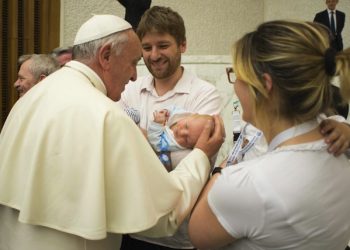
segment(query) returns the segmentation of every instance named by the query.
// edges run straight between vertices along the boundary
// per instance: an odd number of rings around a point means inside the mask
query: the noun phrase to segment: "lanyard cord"
[[[306,133],[314,129],[318,126],[318,123],[316,119],[310,121],[299,124],[283,131],[275,136],[270,143],[268,148],[268,152],[270,152],[277,148],[279,145],[288,140],[292,138]]]
[[[250,150],[256,142],[262,135],[262,133],[261,131],[257,131],[254,136],[249,142],[249,143],[242,148],[246,127],[249,125],[247,123],[243,128],[237,141],[232,149],[229,154],[229,156],[227,160],[226,166],[233,165],[236,160],[240,160],[237,158],[240,156],[242,156]]]

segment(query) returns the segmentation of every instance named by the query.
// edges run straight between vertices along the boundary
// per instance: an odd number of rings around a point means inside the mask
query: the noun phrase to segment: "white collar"
[[[86,65],[80,62],[73,60],[69,62],[63,67],[67,67],[77,71],[86,77],[93,86],[105,95],[107,95],[107,91],[105,86],[102,80],[97,74],[96,72]]]
[[[194,73],[191,72],[187,70],[182,66],[180,67],[183,67],[183,73],[181,77],[178,81],[174,88],[171,90],[167,92],[170,93],[182,93],[189,94],[191,90],[191,84],[189,84],[189,82],[193,83],[192,82],[195,77]],[[142,80],[141,87],[141,91],[144,90],[151,92],[155,89],[154,86],[154,79],[152,75],[148,75]]]

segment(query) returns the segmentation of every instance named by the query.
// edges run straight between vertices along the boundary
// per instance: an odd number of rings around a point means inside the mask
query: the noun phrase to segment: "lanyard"
[[[228,159],[227,158],[226,166],[233,165],[236,160],[239,161],[243,158],[243,155],[249,151],[253,146],[257,140],[259,138],[262,136],[262,132],[261,131],[257,131],[254,136],[248,143],[249,144],[245,145],[242,149],[242,146],[245,134],[246,127],[249,125],[247,123],[243,128],[238,139],[235,144],[231,151],[230,151]]]
[[[274,150],[277,146],[286,141],[292,138],[306,133],[312,130],[318,126],[319,125],[317,121],[318,120],[310,120],[312,121],[305,122],[287,129],[276,135],[270,143],[268,148],[268,152],[270,152]]]

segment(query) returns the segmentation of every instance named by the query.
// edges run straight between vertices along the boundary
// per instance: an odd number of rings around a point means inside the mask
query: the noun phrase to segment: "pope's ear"
[[[99,49],[98,56],[99,61],[103,69],[107,69],[110,65],[110,57],[112,53],[112,48],[111,44],[105,44]]]
[[[267,73],[265,73],[264,72],[263,77],[265,84],[265,88],[268,94],[269,93],[270,93],[273,87],[273,84],[271,76]]]

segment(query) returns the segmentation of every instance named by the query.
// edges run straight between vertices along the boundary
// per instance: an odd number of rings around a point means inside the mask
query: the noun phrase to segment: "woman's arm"
[[[189,235],[192,243],[196,248],[201,249],[208,249],[220,247],[232,243],[235,239],[230,235],[226,231],[221,225],[214,214],[209,206],[208,201],[208,194],[214,183],[216,179],[220,174],[216,173],[209,181],[204,189],[201,194],[195,206],[190,218],[189,227]]]

